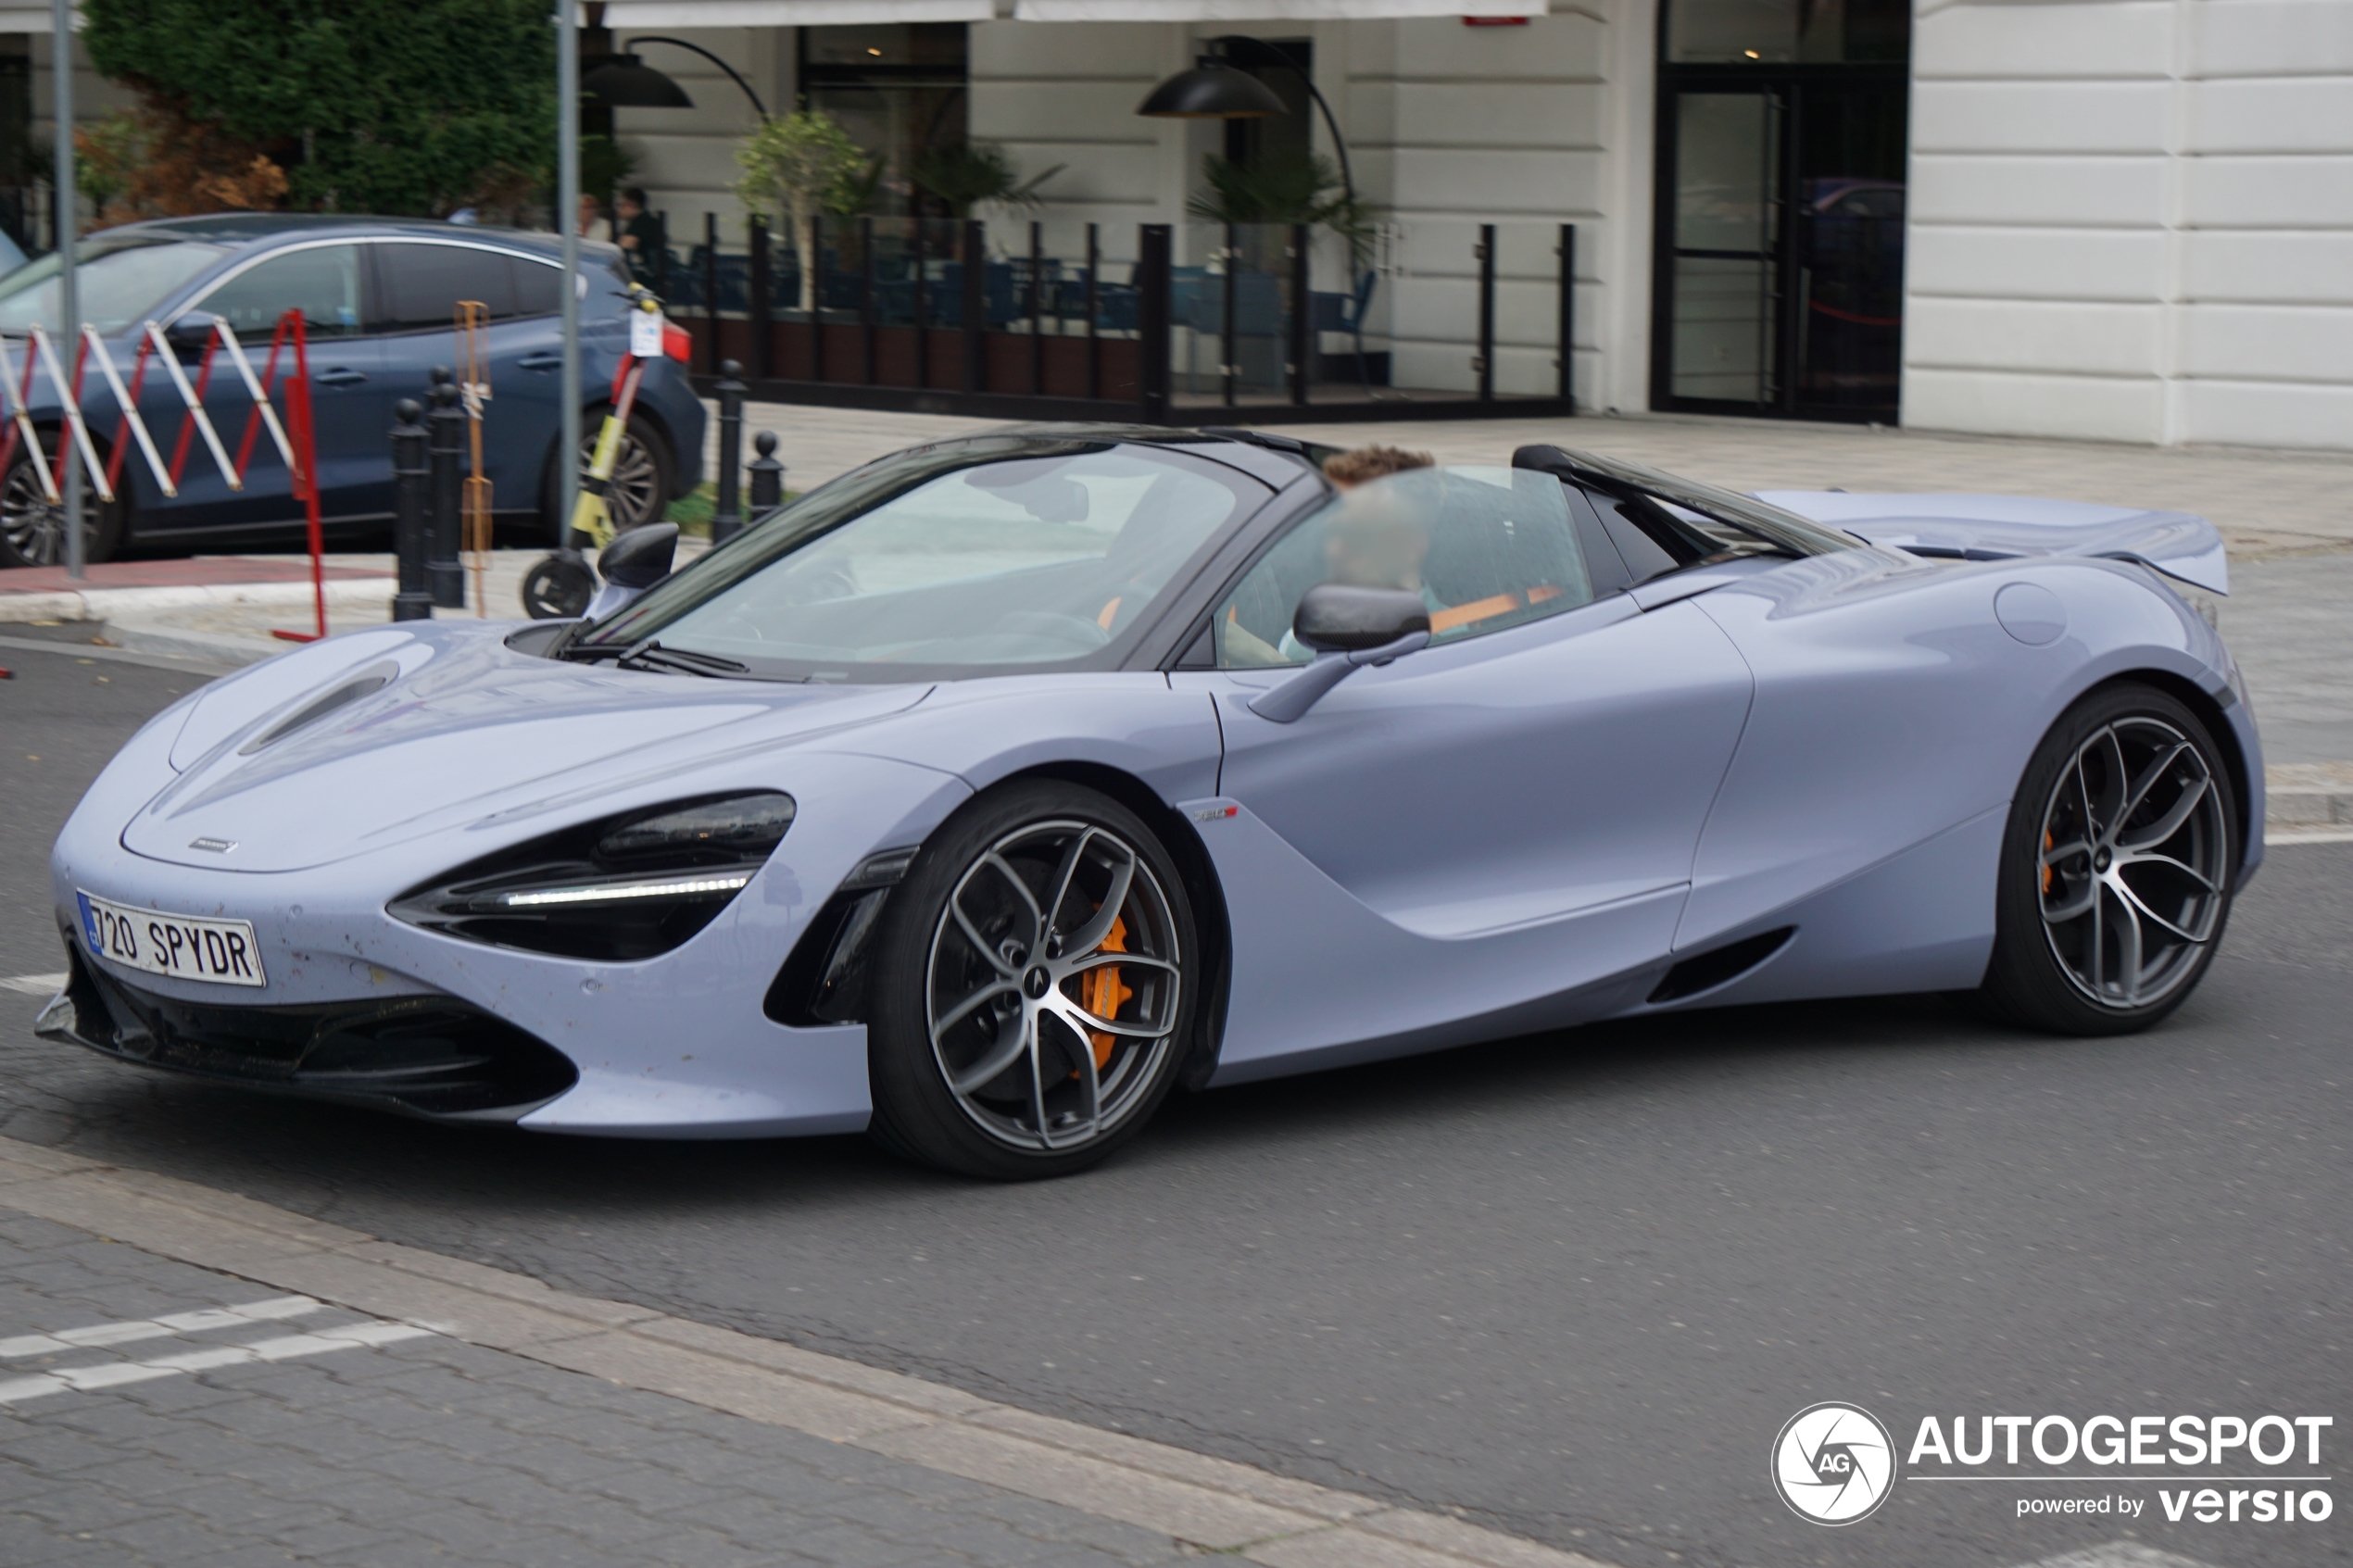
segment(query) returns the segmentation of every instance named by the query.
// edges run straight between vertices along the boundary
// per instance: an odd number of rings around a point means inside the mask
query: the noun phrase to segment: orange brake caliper
[[[2046,861],[2041,869],[2041,891],[2045,894],[2049,892],[2053,877],[2052,870]],[[2051,831],[2046,828],[2043,844],[2045,854],[2053,847],[2054,839]]]
[[[1115,1018],[1118,1009],[1136,993],[1122,983],[1122,965],[1107,965],[1092,971],[1081,978],[1081,1004],[1090,1014],[1106,1019]],[[1126,935],[1124,917],[1117,917],[1097,952],[1126,952]],[[1101,1032],[1089,1032],[1098,1071],[1107,1066],[1114,1047],[1114,1035]]]

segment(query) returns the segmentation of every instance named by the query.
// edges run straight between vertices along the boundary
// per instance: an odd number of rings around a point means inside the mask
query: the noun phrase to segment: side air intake
[[[1783,927],[1718,947],[1679,962],[1668,971],[1647,998],[1652,1006],[1681,999],[1724,985],[1765,961],[1782,947],[1794,932],[1794,927]]]

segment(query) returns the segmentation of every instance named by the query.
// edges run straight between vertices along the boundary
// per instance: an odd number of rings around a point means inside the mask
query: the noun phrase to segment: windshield
[[[83,243],[77,254],[78,303],[82,320],[108,336],[134,326],[150,317],[161,303],[229,253],[224,246],[145,235],[110,240],[100,234]],[[22,335],[34,324],[57,333],[59,257],[54,252],[0,279],[0,332]]]
[[[574,642],[569,654],[658,639],[662,648],[741,660],[756,674],[799,679],[907,680],[1064,665],[1109,668],[1151,618],[1164,591],[1189,579],[1189,564],[1268,493],[1265,487],[1224,467],[1156,446],[1076,439],[993,438],[913,451],[859,470],[775,515]]]

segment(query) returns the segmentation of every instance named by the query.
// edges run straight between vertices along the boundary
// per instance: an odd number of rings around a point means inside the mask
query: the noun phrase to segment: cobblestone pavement
[[[1171,1538],[840,1444],[312,1302],[39,1218],[0,1211],[0,1562],[16,1568],[44,1564],[499,1564],[993,1565],[1031,1568],[1159,1564],[1189,1555]],[[98,1386],[28,1393],[25,1386],[63,1370]],[[281,1346],[312,1340],[278,1359],[231,1359],[241,1346]],[[247,1320],[217,1310],[266,1300],[283,1316]],[[389,1329],[414,1336],[371,1347],[359,1341]]]

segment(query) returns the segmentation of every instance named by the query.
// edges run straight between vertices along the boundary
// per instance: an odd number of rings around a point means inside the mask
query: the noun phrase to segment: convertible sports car
[[[1531,445],[1504,466],[1423,470],[1337,492],[1301,443],[1258,433],[1048,425],[902,451],[812,493],[671,576],[666,524],[623,535],[588,621],[409,623],[338,636],[202,688],[147,724],[88,793],[54,851],[56,904],[72,970],[42,1031],[145,1066],[428,1115],[581,1134],[713,1137],[871,1131],[907,1156],[991,1177],[1081,1168],[1138,1132],[1172,1087],[1224,1085],[1614,1017],[1772,999],[1973,988],[2022,1025],[2085,1035],[2147,1027],[2194,988],[2260,854],[2262,765],[2242,681],[2196,601],[2228,588],[2219,537],[2195,517],[1995,496],[1732,494],[1590,454]]]

